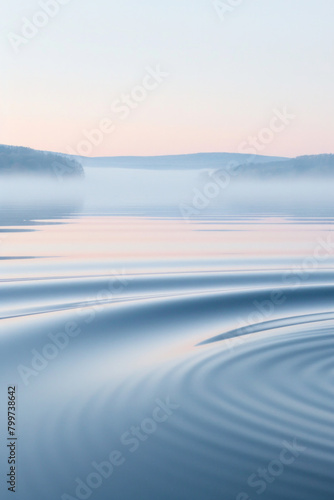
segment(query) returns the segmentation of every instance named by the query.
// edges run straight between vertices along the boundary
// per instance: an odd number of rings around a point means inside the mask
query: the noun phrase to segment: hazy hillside
[[[334,175],[334,155],[301,156],[294,159],[256,155],[247,155],[235,153],[205,153],[182,155],[139,157],[101,157],[89,158],[38,151],[28,148],[9,146],[0,146],[0,174],[11,176],[18,174],[31,175],[50,178],[75,178],[84,176],[84,168],[101,169],[114,169],[119,172],[128,169],[159,171],[166,171],[181,170],[185,172],[223,169],[230,165],[240,165],[233,171],[237,174],[233,177],[260,179],[275,178],[288,178],[305,176],[309,177]]]
[[[97,167],[120,168],[147,169],[162,169],[171,170],[175,169],[179,170],[206,169],[218,168],[231,162],[239,164],[248,163],[266,163],[275,161],[280,162],[286,160],[286,158],[275,157],[255,155],[248,155],[236,153],[199,153],[197,154],[171,155],[167,156],[158,156],[142,157],[138,156],[120,157],[97,157],[93,158],[83,157],[76,157],[84,167]]]
[[[334,155],[328,154],[323,154],[325,155],[302,156],[284,161],[272,161],[267,163],[243,164],[238,168],[238,173],[243,177],[265,179],[275,177],[280,178],[284,177],[286,178],[334,176]]]
[[[201,154],[180,155],[149,157],[112,157],[78,158],[85,168],[100,168],[151,170],[157,171],[161,170],[165,171],[176,170],[188,171],[199,170],[212,170],[225,169],[229,164],[240,165],[234,172],[238,174],[234,177],[261,179],[263,180],[273,177],[285,177],[289,178],[296,177],[316,177],[314,176],[326,177],[334,175],[334,155],[329,154],[309,156],[303,156],[295,158],[274,157],[255,155],[247,155],[235,153],[199,153]]]
[[[82,177],[84,173],[83,169],[78,160],[54,153],[38,151],[29,148],[10,146],[6,146],[0,145],[0,174],[11,177],[18,175],[45,177],[55,179]]]

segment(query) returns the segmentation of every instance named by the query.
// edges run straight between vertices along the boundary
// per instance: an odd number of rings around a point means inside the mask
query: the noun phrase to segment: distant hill
[[[205,153],[178,155],[142,157],[138,156],[120,157],[85,157],[75,156],[39,151],[28,148],[11,146],[0,146],[0,175],[14,175],[18,174],[35,175],[51,178],[67,178],[84,177],[84,168],[128,169],[149,170],[159,171],[180,170],[186,171],[199,170],[218,170],[232,164],[238,166],[234,171],[242,178],[266,179],[273,178],[297,178],[301,176],[334,176],[334,155],[328,154],[309,156],[302,156],[295,158],[274,157],[257,155],[250,155],[235,153]]]
[[[0,145],[0,175],[12,177],[18,175],[45,177],[57,180],[64,179],[75,178],[84,176],[84,171],[79,161],[73,158],[59,154],[34,150],[29,148],[21,147]]]
[[[214,170],[223,169],[232,164],[239,166],[233,171],[243,178],[265,179],[282,177],[291,178],[297,178],[301,176],[315,177],[324,176],[326,177],[334,175],[334,155],[328,154],[308,156],[302,156],[295,158],[275,157],[256,155],[250,155],[235,153],[201,153],[197,154],[145,157],[94,157],[96,158],[78,157],[84,167],[93,168],[99,167],[104,168],[135,169],[156,170]]]
[[[249,163],[266,163],[275,161],[279,162],[287,160],[286,158],[255,155],[251,155],[235,153],[199,153],[195,154],[172,155],[162,156],[131,156],[109,157],[76,157],[84,167],[91,167],[120,168],[157,170],[161,169],[166,170],[181,170],[206,169],[219,168],[232,162],[238,164]]]
[[[273,161],[262,164],[257,163],[253,164],[248,163],[242,164],[238,167],[238,174],[244,177],[250,178],[259,178],[263,179],[278,178],[297,178],[302,176],[313,177],[323,176],[328,177],[334,176],[334,154],[322,154],[324,155],[302,156],[284,161]]]

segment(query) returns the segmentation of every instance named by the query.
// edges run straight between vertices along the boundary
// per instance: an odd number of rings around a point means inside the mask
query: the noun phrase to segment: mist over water
[[[227,164],[219,169],[183,169],[169,170],[165,168],[154,170],[150,169],[91,167],[85,168],[85,178],[73,180],[60,178],[56,181],[32,176],[27,177],[19,176],[11,178],[0,177],[0,204],[3,213],[10,207],[27,209],[33,207],[77,207],[78,212],[95,212],[99,210],[112,213],[122,210],[133,211],[133,215],[147,211],[146,215],[160,215],[159,210],[166,211],[170,214],[175,213],[180,217],[194,219],[212,215],[221,216],[230,212],[257,212],[263,214],[283,212],[290,216],[301,211],[304,215],[306,211],[310,216],[325,211],[328,215],[333,209],[332,197],[334,178],[324,176],[316,177],[306,175],[301,178],[277,178],[263,180],[228,175]],[[187,210],[192,212],[186,217]]]
[[[334,490],[334,343],[334,253],[332,179],[321,178],[252,181],[235,177],[224,182],[210,170],[147,170],[88,167],[83,181],[52,183],[35,179],[0,180],[0,356],[3,385],[18,385],[18,500],[50,500],[75,498],[143,500],[226,500],[333,500]],[[112,468],[98,468],[116,450],[120,453]],[[5,396],[1,397],[0,425],[6,429]],[[0,454],[1,470],[7,470],[7,450],[3,444]]]
[[[155,171],[149,170],[126,169],[86,168],[86,203],[88,207],[103,207],[112,209],[120,207],[144,209],[148,208],[151,212],[163,207],[171,212],[178,211],[178,215],[182,217],[182,206],[192,208],[194,213],[190,214],[192,218],[207,216],[212,214],[220,216],[227,212],[259,212],[265,214],[271,211],[277,213],[281,211],[290,214],[307,210],[310,216],[316,211],[324,210],[330,212],[333,208],[332,197],[334,180],[332,178],[307,176],[301,179],[284,179],[262,180],[229,175],[227,169],[223,167],[219,169],[185,170],[170,171],[163,169]]]

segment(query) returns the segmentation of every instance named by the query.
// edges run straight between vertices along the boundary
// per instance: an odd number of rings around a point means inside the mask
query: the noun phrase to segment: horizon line
[[[213,155],[226,154],[245,156],[251,156],[262,157],[275,158],[292,159],[296,157],[287,156],[258,154],[245,153],[225,151],[217,151],[205,152],[201,151],[197,152],[185,153],[160,154],[156,155],[116,155],[90,156],[86,156],[77,154],[65,153],[57,151],[38,149],[28,146],[17,145],[9,144],[0,144],[0,146],[18,148],[30,149],[36,151],[47,153],[52,153],[66,156],[82,158],[86,159],[117,158],[159,158],[164,157],[183,156],[206,155]],[[318,153],[321,154],[328,154],[326,153]]]

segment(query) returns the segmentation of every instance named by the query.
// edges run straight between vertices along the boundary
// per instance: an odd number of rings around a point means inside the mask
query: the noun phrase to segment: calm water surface
[[[17,384],[17,430],[18,434],[17,499],[44,500],[83,498],[129,500],[255,500],[333,500],[334,494],[334,313],[333,220],[324,214],[314,216],[248,212],[226,215],[212,214],[188,222],[174,213],[134,210],[78,210],[67,206],[48,209],[2,210],[0,231],[1,429],[1,471],[7,471],[6,428],[6,386]],[[2,498],[7,498],[4,473]]]

